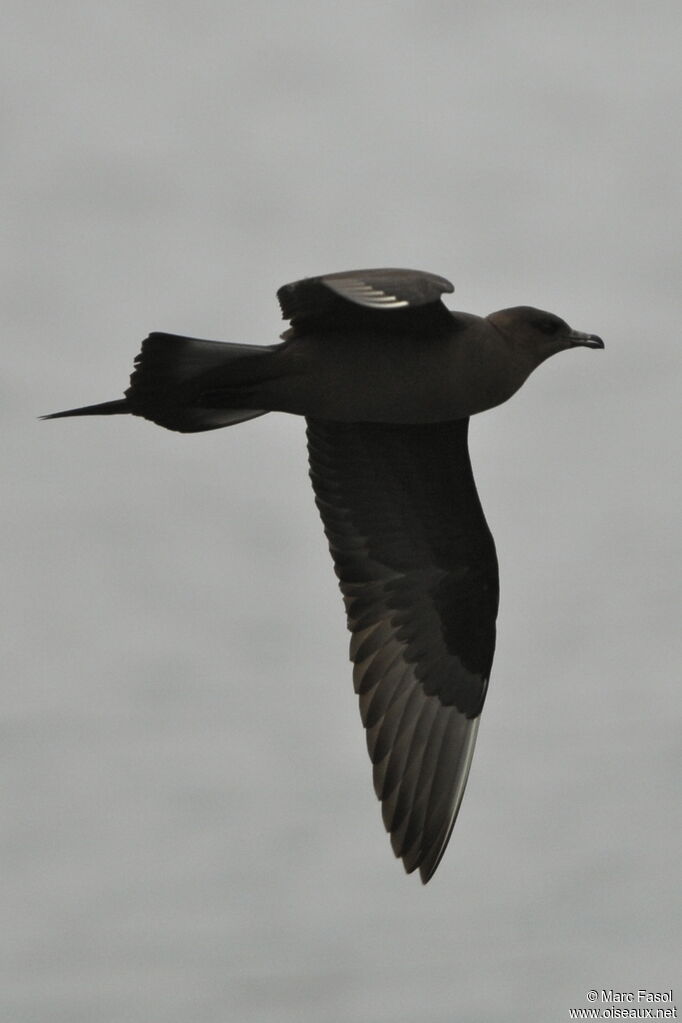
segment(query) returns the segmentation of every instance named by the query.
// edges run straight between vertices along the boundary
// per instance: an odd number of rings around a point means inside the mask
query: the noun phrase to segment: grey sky
[[[674,2],[465,3],[20,3],[9,0],[3,24],[3,415],[7,519],[4,528],[5,744],[2,887],[11,925],[4,927],[0,1017],[15,1022],[414,1021],[564,1020],[592,988],[675,988],[680,948],[679,428],[680,14]],[[471,424],[473,467],[501,560],[500,640],[467,794],[446,858],[428,889],[403,874],[382,831],[352,685],[342,607],[307,478],[302,421],[271,416],[216,434],[181,437],[131,419],[35,423],[34,414],[120,396],[142,337],[152,329],[269,344],[283,328],[273,294],[279,285],[304,275],[371,265],[413,266],[441,273],[456,283],[450,306],[481,314],[513,304],[537,304],[606,339],[606,353],[573,352],[547,362],[511,403]]]

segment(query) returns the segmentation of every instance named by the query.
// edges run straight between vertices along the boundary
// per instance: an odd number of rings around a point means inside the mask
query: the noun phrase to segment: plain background
[[[560,1021],[585,1002],[588,988],[669,990],[680,980],[680,830],[679,451],[680,8],[677,2],[282,2],[10,2],[3,13],[3,524],[2,887],[0,1018],[8,1023],[260,1023]],[[128,418],[37,423],[37,414],[121,396],[142,337],[152,329],[269,344],[283,328],[273,293],[284,282],[327,271],[385,264],[429,269],[454,280],[451,307],[482,314],[512,304],[537,304],[606,339],[606,352],[569,352],[546,363],[513,401],[472,424],[472,452],[479,488],[500,555],[502,595],[498,652],[468,790],[448,853],[428,888],[402,873],[383,832],[352,688],[342,607],[307,478],[303,422],[277,415],[211,434],[183,437]]]

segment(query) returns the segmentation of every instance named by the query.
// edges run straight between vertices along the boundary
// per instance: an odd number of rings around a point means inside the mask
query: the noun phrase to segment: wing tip
[[[423,847],[413,847],[399,855],[408,874],[418,868],[422,884],[426,885],[433,877],[447,849],[461,806],[469,775],[481,716],[471,719],[472,725],[468,732],[465,743],[462,749],[457,774],[457,783],[452,796],[450,817],[433,840]]]

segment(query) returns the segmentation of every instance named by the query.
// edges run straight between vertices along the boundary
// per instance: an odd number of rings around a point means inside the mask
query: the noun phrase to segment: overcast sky
[[[23,2],[8,0],[2,31],[3,352],[4,626],[2,893],[5,902],[0,1017],[12,1023],[338,1023],[428,1023],[567,1020],[592,988],[667,990],[679,983],[680,907],[679,450],[680,9],[676,2],[383,2]],[[274,414],[223,432],[185,437],[127,418],[38,423],[36,414],[121,396],[141,339],[151,330],[270,344],[282,329],[274,291],[300,276],[382,264],[427,269],[454,281],[450,307],[483,314],[512,304],[536,304],[605,339],[606,352],[569,352],[544,365],[515,399],[471,424],[473,466],[501,560],[499,645],[469,785],[449,850],[428,888],[405,876],[383,832],[352,686],[342,605],[307,478],[303,422]]]

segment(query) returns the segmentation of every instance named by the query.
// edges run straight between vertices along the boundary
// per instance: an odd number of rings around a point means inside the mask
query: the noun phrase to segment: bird
[[[447,309],[441,297],[455,289],[445,277],[411,269],[378,268],[330,273],[286,284],[276,293],[288,328],[272,346],[222,342],[154,332],[143,343],[123,398],[42,417],[133,414],[177,432],[192,433],[230,426],[274,411],[305,416],[311,481],[345,605],[355,688],[373,769],[373,781],[392,848],[408,873],[418,870],[424,885],[433,877],[448,844],[464,794],[493,661],[499,596],[497,553],[475,486],[467,440],[470,417],[506,402],[541,363],[558,352],[578,347],[604,349],[600,336],[571,329],[561,317],[529,306],[508,307],[483,317]]]

